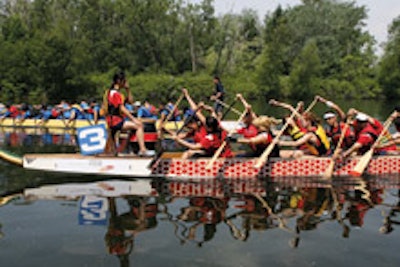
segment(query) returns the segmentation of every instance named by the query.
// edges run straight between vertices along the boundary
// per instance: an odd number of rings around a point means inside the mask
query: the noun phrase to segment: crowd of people
[[[282,124],[282,120],[263,115],[258,116],[242,95],[238,94],[236,98],[242,101],[245,110],[241,118],[241,127],[233,130],[224,129],[214,109],[201,103],[197,104],[192,100],[186,89],[182,90],[191,105],[192,110],[196,110],[196,116],[186,124],[189,131],[184,134],[177,134],[171,133],[174,140],[189,149],[185,153],[186,158],[198,155],[212,157],[222,145],[224,149],[220,155],[224,157],[238,156],[243,157],[260,157],[269,146],[273,147],[270,157],[300,157],[304,155],[323,156],[331,156],[335,150],[341,152],[337,155],[344,158],[354,155],[361,155],[373,148],[375,154],[384,155],[398,154],[396,145],[400,142],[399,133],[391,135],[387,127],[378,120],[364,113],[352,108],[346,113],[336,104],[317,95],[311,105],[319,102],[325,104],[329,110],[322,116],[325,123],[314,113],[309,109],[305,110],[302,101],[296,108],[291,105],[273,100],[269,102],[272,106],[286,108],[291,114],[282,119],[284,123],[279,131],[277,126]],[[236,142],[248,145],[249,151],[242,153],[233,153],[230,144]],[[396,109],[390,116],[388,121],[393,121],[398,131],[400,128],[400,114]],[[192,137],[193,142],[188,142],[187,137]],[[202,112],[209,112],[209,116],[204,116]]]
[[[287,109],[290,114],[281,120],[265,115],[257,115],[241,94],[236,95],[236,99],[241,101],[244,107],[244,111],[239,120],[242,126],[236,129],[224,129],[221,122],[231,107],[224,103],[225,90],[218,76],[214,77],[215,91],[209,98],[216,104],[212,107],[207,105],[203,102],[196,103],[184,87],[180,99],[174,103],[172,99],[156,107],[147,100],[141,101],[134,101],[124,73],[120,72],[114,75],[111,86],[104,92],[102,105],[95,100],[84,101],[73,104],[63,101],[54,106],[44,105],[0,105],[0,120],[7,118],[14,118],[17,124],[28,118],[35,118],[39,126],[49,119],[62,119],[67,127],[77,119],[83,119],[91,121],[97,124],[99,120],[105,119],[113,136],[120,131],[125,131],[136,135],[139,147],[139,155],[151,156],[145,146],[143,124],[140,118],[161,119],[161,128],[159,134],[166,130],[174,141],[180,145],[187,148],[183,158],[202,156],[212,157],[217,153],[222,157],[260,157],[267,147],[273,146],[270,156],[275,157],[299,157],[303,155],[326,156],[332,155],[335,150],[341,150],[340,156],[344,158],[354,155],[360,155],[373,148],[376,154],[398,154],[396,145],[400,142],[400,134],[391,135],[386,127],[379,120],[353,108],[346,113],[336,104],[320,96],[316,96],[309,109],[304,109],[304,103],[300,102],[297,107],[274,100],[269,101],[270,105]],[[184,120],[184,131],[180,130],[176,132],[163,128],[163,122]],[[323,121],[311,110],[312,106],[319,102],[325,104],[329,110],[322,115]],[[246,152],[234,153],[230,145],[235,142],[249,146]],[[390,117],[397,129],[400,129],[400,110],[396,110]],[[184,97],[189,105],[181,110],[178,104]]]

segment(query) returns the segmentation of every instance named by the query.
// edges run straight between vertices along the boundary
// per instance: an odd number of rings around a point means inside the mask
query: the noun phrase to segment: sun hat
[[[355,117],[357,121],[364,122],[368,121],[368,116],[365,114],[360,112],[355,116],[357,117]]]
[[[332,112],[327,112],[323,115],[323,119],[326,120],[331,118],[336,117],[336,114]]]

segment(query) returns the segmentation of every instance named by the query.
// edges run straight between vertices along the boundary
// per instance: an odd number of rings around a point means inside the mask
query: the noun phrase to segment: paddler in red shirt
[[[256,128],[258,133],[255,137],[237,139],[239,143],[249,144],[252,151],[251,153],[247,153],[244,155],[240,155],[238,156],[253,157],[259,157],[271,143],[275,137],[272,132],[271,127],[280,123],[280,121],[272,117],[264,116],[259,116],[253,120],[253,124]],[[274,146],[274,147],[270,155],[272,157],[284,157],[286,158],[295,156],[293,150],[280,150],[278,146]]]
[[[345,126],[346,115],[340,107],[336,104],[323,98],[323,97],[317,95],[316,98],[319,101],[325,104],[329,108],[334,110],[332,111],[328,111],[322,116],[328,126],[326,133],[328,137],[329,137],[334,148],[336,148],[338,142]],[[346,149],[352,146],[354,142],[354,133],[349,126],[344,134],[344,139],[341,148]]]
[[[377,148],[384,148],[390,146],[396,146],[396,150],[388,150],[387,153],[393,155],[398,155],[399,153],[399,151],[397,149],[397,145],[400,145],[400,107],[398,107],[395,109],[396,111],[397,112],[391,115],[392,117],[393,123],[395,127],[396,131],[387,142],[382,143],[377,146]]]
[[[123,131],[127,131],[134,130],[138,141],[139,149],[138,156],[153,156],[153,153],[147,150],[145,146],[143,125],[139,119],[134,118],[130,112],[125,108],[123,97],[119,89],[124,86],[125,80],[124,75],[119,74],[115,74],[113,78],[113,83],[108,92],[107,98],[108,106],[108,113],[106,116],[106,120],[109,128],[112,132]],[[129,120],[124,119],[127,117]]]
[[[236,130],[236,134],[237,133],[241,135],[245,138],[251,138],[257,136],[258,132],[258,131],[257,127],[253,124],[253,120],[257,118],[257,116],[252,109],[251,104],[250,106],[246,100],[245,100],[241,94],[237,94],[237,99],[241,100],[247,112],[245,116],[242,121],[243,125],[243,126]]]
[[[201,109],[205,108],[203,102],[198,105],[194,102],[186,88],[183,88],[182,91],[190,106],[191,112],[196,113],[191,116],[191,117],[186,123],[186,127],[190,130],[186,132],[179,135],[180,139],[193,138],[194,143],[199,143],[203,137],[207,134],[207,131],[205,127],[205,123],[206,119],[204,115],[202,114]]]
[[[348,149],[342,153],[342,157],[347,157],[355,153],[361,155],[368,151],[375,142],[383,129],[382,124],[378,120],[367,115],[354,109],[350,109],[347,116],[355,116],[355,119],[352,126],[353,126],[355,134],[355,143]],[[383,155],[388,154],[388,151],[396,150],[396,146],[394,145],[383,148],[375,149],[375,154]]]
[[[175,135],[171,137],[180,144],[190,149],[185,152],[182,158],[186,159],[195,155],[199,155],[207,157],[212,157],[221,145],[227,136],[227,132],[220,127],[220,123],[216,117],[212,116],[208,116],[206,119],[205,126],[207,134],[200,139],[198,143],[191,143]],[[221,152],[221,157],[232,157],[233,155],[231,150],[229,144],[225,146],[225,147],[222,153]],[[210,106],[206,108],[211,108]]]

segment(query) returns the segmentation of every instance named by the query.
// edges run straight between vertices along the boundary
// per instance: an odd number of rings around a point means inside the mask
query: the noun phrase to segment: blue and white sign
[[[107,140],[107,132],[106,128],[104,124],[97,125],[78,128],[77,135],[78,143],[80,148],[81,154],[85,155],[89,155],[98,154],[103,152],[105,148]]]
[[[83,196],[80,201],[79,206],[79,215],[78,217],[79,225],[107,225],[108,221],[108,216],[109,204],[107,198],[102,197],[90,196]]]

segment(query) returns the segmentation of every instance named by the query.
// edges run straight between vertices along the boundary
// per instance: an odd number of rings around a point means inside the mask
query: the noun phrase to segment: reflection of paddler
[[[227,199],[217,199],[202,197],[195,197],[190,199],[190,206],[181,209],[181,213],[178,217],[180,220],[188,222],[197,222],[189,227],[188,235],[185,237],[189,240],[195,241],[199,246],[213,238],[216,232],[216,225],[222,221],[225,216],[225,211],[227,207]],[[198,226],[203,225],[203,239],[198,241],[194,239],[196,239],[196,231]]]
[[[265,230],[270,228],[274,228],[277,226],[273,224],[273,220],[269,216],[269,210],[264,207],[263,203],[261,203],[257,197],[253,196],[245,195],[242,199],[243,203],[240,205],[235,205],[235,208],[243,209],[238,213],[233,216],[236,217],[240,216],[244,219],[243,223],[243,227],[248,231],[251,229],[258,230]],[[233,218],[232,215],[229,219]]]
[[[134,236],[132,235],[126,236],[124,228],[122,225],[122,219],[118,216],[117,211],[115,200],[114,198],[109,198],[110,214],[110,219],[107,232],[105,238],[106,243],[109,253],[115,255],[120,256],[129,255],[133,248],[133,242]]]
[[[330,202],[330,192],[325,188],[311,188],[307,189],[307,193],[303,195],[304,199],[304,206],[303,208],[304,212],[303,216],[297,219],[297,227],[301,230],[314,230],[321,221],[320,217],[327,211],[328,207],[331,203]]]

